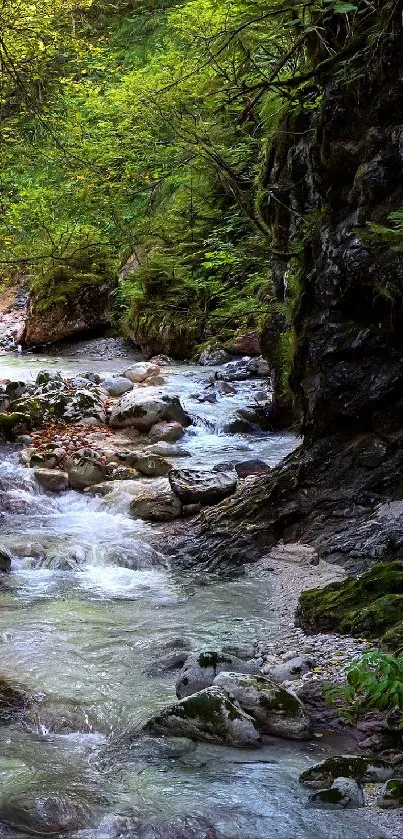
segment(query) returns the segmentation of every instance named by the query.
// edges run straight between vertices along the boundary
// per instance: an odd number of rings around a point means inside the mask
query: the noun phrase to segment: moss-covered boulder
[[[367,756],[355,755],[334,755],[302,772],[299,779],[302,784],[309,787],[319,789],[331,787],[336,778],[351,778],[360,783],[374,783],[389,780],[393,775],[393,770],[382,760]]]
[[[350,578],[340,583],[334,583],[322,589],[314,589],[303,592],[300,598],[297,618],[300,625],[308,631],[336,631],[342,633],[381,639],[392,649],[400,648],[402,637],[403,591],[403,564],[399,562],[378,564],[358,578]]]
[[[297,740],[309,738],[311,733],[310,719],[301,701],[295,696],[263,676],[254,676],[228,672],[222,672],[214,679],[214,685],[226,691],[255,721],[261,733]]]
[[[112,293],[116,286],[116,273],[113,266],[104,256],[90,249],[81,251],[82,255],[69,260],[62,264],[53,265],[50,269],[37,276],[32,286],[27,317],[25,341],[29,345],[39,345],[59,341],[69,336],[104,327],[110,323],[113,304]]]
[[[386,782],[381,791],[377,802],[378,806],[384,809],[399,808],[403,808],[403,779],[391,779]]]
[[[22,397],[11,404],[10,408],[12,412],[22,414],[29,418],[29,421],[32,426],[36,426],[40,425],[44,422],[56,419],[60,419],[63,415],[68,401],[64,393],[57,392],[44,395],[35,394]]]
[[[18,408],[8,413],[0,413],[0,439],[8,441],[14,440],[17,435],[25,433],[31,428],[32,422],[29,412],[25,410],[18,410]]]
[[[97,425],[106,423],[105,403],[107,396],[102,389],[88,383],[88,388],[81,388],[74,390],[68,387],[68,383],[62,380],[62,388],[58,382],[51,382],[45,385],[38,386],[32,394],[24,396],[10,404],[10,410],[15,414],[23,415],[26,419],[30,426],[39,426],[48,421],[62,420],[68,423],[78,423],[82,421]]]
[[[148,722],[143,730],[147,733],[162,735],[185,737],[193,740],[214,743],[239,748],[248,748],[260,746],[261,739],[254,720],[242,710],[239,704],[232,700],[227,693],[218,687],[211,687],[192,695],[167,708]]]
[[[395,624],[383,635],[382,642],[385,647],[392,650],[401,651],[403,650],[403,620],[402,620]]]

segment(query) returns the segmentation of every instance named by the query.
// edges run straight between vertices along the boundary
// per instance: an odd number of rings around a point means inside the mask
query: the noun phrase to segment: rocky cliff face
[[[403,92],[400,81],[403,65],[400,3],[378,5],[379,38],[371,48],[361,32],[357,54],[347,71],[316,80],[322,95],[320,108],[289,113],[268,153],[264,178],[262,212],[272,227],[274,247],[273,269],[277,296],[281,300],[286,297],[290,271],[297,270],[298,293],[293,322],[296,347],[290,382],[302,413],[304,445],[279,468],[240,495],[205,515],[195,553],[211,567],[253,558],[260,551],[280,539],[302,538],[315,543],[322,554],[357,570],[377,559],[400,555],[403,542],[403,386],[403,236],[375,234],[373,226],[390,226],[388,214],[403,207]]]
[[[264,186],[269,199],[267,213],[273,231],[275,252],[288,254],[298,247],[302,250],[299,305],[294,322],[297,344],[291,383],[302,408],[304,434],[311,439],[342,430],[384,430],[384,419],[390,420],[390,407],[399,403],[402,383],[402,326],[403,254],[398,246],[371,232],[369,224],[389,225],[388,214],[403,207],[403,93],[400,82],[403,63],[399,34],[392,29],[367,66],[355,69],[357,79],[349,82],[334,81],[325,87],[322,107],[313,117],[306,113],[298,117],[291,132],[288,119],[283,139],[274,145],[268,157]],[[276,256],[274,266],[277,290],[280,295],[287,280],[288,259]]]

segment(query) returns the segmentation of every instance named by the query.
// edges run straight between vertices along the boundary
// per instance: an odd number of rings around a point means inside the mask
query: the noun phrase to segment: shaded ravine
[[[13,555],[12,570],[0,590],[0,676],[17,682],[36,695],[35,716],[0,728],[0,805],[10,795],[31,790],[76,795],[92,805],[94,826],[80,835],[102,839],[116,835],[115,816],[129,814],[151,825],[195,815],[209,819],[222,839],[372,839],[379,839],[378,828],[361,824],[360,813],[334,814],[306,809],[306,795],[297,782],[300,770],[324,755],[328,746],[314,743],[292,744],[273,739],[256,753],[202,745],[192,746],[139,738],[129,744],[130,736],[150,715],[174,698],[174,672],[164,675],[152,666],[170,642],[180,638],[194,648],[213,648],[274,636],[278,630],[270,581],[249,577],[228,581],[173,572],[158,547],[165,540],[165,530],[129,518],[125,511],[108,504],[108,499],[94,498],[71,491],[56,497],[44,493],[36,486],[31,472],[18,464],[18,453],[6,446],[0,453],[0,481],[5,499],[1,543]],[[222,461],[242,443],[275,463],[295,445],[291,438],[266,435],[255,440],[220,434],[220,407],[204,404],[198,407],[199,426],[190,430],[186,441],[198,466]],[[196,373],[178,366],[167,389],[177,390],[190,408]],[[16,830],[8,830],[6,836],[22,836]]]

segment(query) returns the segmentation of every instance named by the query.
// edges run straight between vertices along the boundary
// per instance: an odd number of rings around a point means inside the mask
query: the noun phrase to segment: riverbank
[[[313,719],[315,738],[327,738],[329,731],[339,731],[341,736],[347,738],[342,753],[371,753],[371,738],[378,733],[375,714],[364,716],[358,728],[352,723],[348,723],[343,713],[343,708],[334,704],[334,700],[326,702],[326,691],[322,692],[322,686],[332,687],[345,684],[348,670],[363,654],[377,647],[367,640],[332,634],[307,634],[296,625],[295,618],[300,594],[308,589],[324,587],[333,582],[338,582],[347,576],[343,568],[319,560],[311,546],[295,543],[284,546],[280,544],[258,562],[250,567],[249,574],[262,580],[270,577],[273,601],[277,614],[278,635],[258,639],[256,656],[263,673],[270,675],[275,670],[284,676],[283,686],[290,690],[303,699]],[[383,836],[393,839],[402,839],[403,809],[384,811],[376,805],[384,784],[371,782],[363,786],[365,809],[360,811],[363,822],[369,826],[375,821]],[[376,753],[377,757],[382,756],[381,750]]]

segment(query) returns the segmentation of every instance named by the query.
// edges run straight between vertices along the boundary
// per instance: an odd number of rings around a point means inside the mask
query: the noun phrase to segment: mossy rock
[[[0,413],[0,436],[9,441],[13,440],[16,435],[23,433],[30,429],[32,424],[31,417],[28,411],[13,410],[11,413]]]
[[[351,778],[360,783],[372,783],[385,781],[392,777],[392,769],[382,760],[367,756],[355,755],[336,755],[308,768],[300,774],[299,781],[306,786],[317,789],[330,788],[337,777]]]
[[[399,621],[386,632],[385,633],[382,638],[382,644],[388,649],[396,651],[403,651],[403,621]]]
[[[169,735],[188,738],[192,740],[208,742],[240,748],[247,748],[259,746],[261,741],[259,733],[252,717],[245,713],[239,705],[231,699],[227,693],[217,687],[210,687],[192,695],[167,708],[148,722],[144,728],[144,732],[165,736]]]
[[[386,645],[392,649],[400,648],[402,641],[403,586],[403,565],[399,562],[380,563],[357,579],[350,578],[340,583],[334,583],[322,589],[314,589],[303,592],[299,600],[298,615],[298,623],[308,631],[333,631],[383,640]]]
[[[403,614],[403,595],[393,594],[389,594],[379,598],[367,606],[359,610],[353,610],[347,613],[340,626],[341,632],[374,637],[380,637],[390,626],[395,624]]]
[[[90,250],[86,252],[83,251],[82,256],[68,260],[63,264],[57,264],[52,266],[47,270],[37,275],[32,285],[32,294],[36,301],[37,311],[42,314],[55,305],[61,303],[66,303],[70,300],[74,301],[74,296],[84,287],[100,287],[106,285],[112,288],[116,283],[116,271],[112,262],[104,255]]]
[[[377,803],[379,807],[384,809],[395,808],[403,808],[403,779],[389,779],[382,789]]]
[[[27,319],[25,340],[28,345],[41,345],[61,340],[71,335],[101,328],[109,324],[114,303],[113,295],[117,282],[117,275],[113,265],[105,256],[90,249],[80,257],[67,259],[62,265],[54,264],[48,269],[36,277],[32,285]]]
[[[218,673],[225,671],[231,671],[239,674],[260,675],[260,670],[255,661],[246,661],[239,659],[235,656],[214,651],[203,651],[203,652],[189,655],[176,682],[176,695],[181,699],[204,689],[212,685]]]
[[[198,663],[201,668],[213,668],[217,669],[218,665],[224,664],[227,665],[231,665],[232,658],[218,652],[204,651],[198,655],[197,660]]]
[[[214,685],[221,688],[247,713],[254,719],[261,733],[289,739],[301,740],[309,738],[311,734],[311,726],[308,714],[302,703],[298,698],[264,676],[249,675],[224,671],[217,675],[214,681]]]
[[[318,790],[311,795],[308,802],[309,806],[319,809],[346,809],[364,807],[364,797],[362,787],[354,779],[350,778],[338,777],[333,783],[331,788]]]
[[[311,805],[316,804],[320,801],[323,805],[336,806],[341,804],[343,800],[343,795],[338,789],[334,788],[323,790],[318,791],[314,800],[311,799]]]

